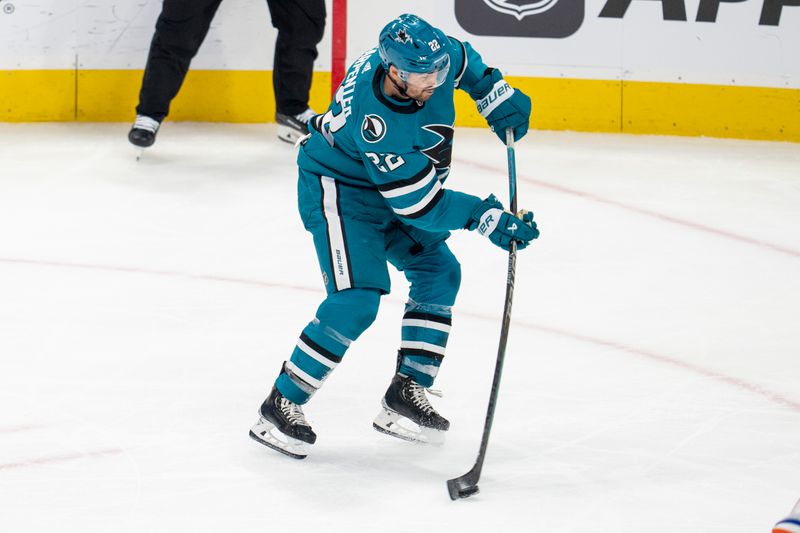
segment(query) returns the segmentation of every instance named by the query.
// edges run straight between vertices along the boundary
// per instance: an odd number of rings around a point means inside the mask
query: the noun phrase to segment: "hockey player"
[[[192,60],[206,36],[213,18],[222,0],[164,0],[150,48],[141,88],[135,123],[129,133],[128,139],[139,151],[152,145],[162,122],[168,114],[170,103],[180,89]],[[275,50],[273,80],[277,111],[278,137],[282,140],[293,143],[308,132],[307,121],[314,113],[308,106],[314,60],[317,56],[316,46],[322,38],[325,26],[326,10],[324,0],[267,0],[273,24],[278,30]]]
[[[799,499],[789,516],[785,518],[775,525],[771,533],[800,533],[800,501]]]
[[[309,136],[301,143],[299,155],[299,209],[305,228],[312,234],[327,295],[282,368],[250,434],[256,441],[296,458],[303,458],[317,438],[301,410],[341,361],[347,349],[376,318],[380,297],[391,290],[387,262],[403,272],[411,285],[403,319],[397,365],[373,428],[403,439],[424,442],[440,442],[450,423],[430,405],[426,392],[433,383],[444,356],[451,325],[451,309],[460,286],[460,265],[445,243],[451,229],[473,229],[504,250],[514,241],[521,250],[539,234],[531,213],[509,214],[492,194],[486,200],[442,187],[450,169],[454,118],[454,88],[468,92],[495,133],[505,142],[505,128],[513,128],[515,140],[527,133],[531,106],[529,97],[507,85],[499,71],[486,66],[474,48],[446,35],[415,15],[405,14],[392,21],[380,32],[378,47],[363,54],[349,69],[327,112],[311,119]]]

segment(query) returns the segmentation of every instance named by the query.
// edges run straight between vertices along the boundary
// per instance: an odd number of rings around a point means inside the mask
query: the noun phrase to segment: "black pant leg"
[[[161,122],[167,115],[171,101],[177,94],[183,82],[192,60],[206,36],[211,22],[222,0],[164,0],[162,11],[158,18],[146,65],[136,114],[146,115]]]
[[[277,111],[282,114],[295,115],[305,111],[308,106],[309,92],[311,85],[314,61],[317,57],[317,44],[321,41],[325,28],[326,10],[324,0],[267,0],[270,11],[273,26],[278,29],[274,61],[273,80]]]

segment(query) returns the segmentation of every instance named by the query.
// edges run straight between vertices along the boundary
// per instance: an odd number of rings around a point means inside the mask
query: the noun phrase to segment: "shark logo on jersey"
[[[386,133],[387,128],[384,120],[379,115],[369,114],[365,116],[361,129],[361,133],[364,140],[370,143],[376,143],[383,139]]]
[[[452,143],[454,134],[454,130],[452,126],[441,124],[430,124],[422,127],[423,129],[436,135],[442,139],[434,145],[422,150],[422,153],[432,161],[437,169],[445,169],[451,166],[452,150]]]

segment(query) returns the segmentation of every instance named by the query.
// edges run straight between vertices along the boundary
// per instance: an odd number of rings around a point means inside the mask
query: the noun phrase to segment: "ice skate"
[[[304,459],[308,454],[308,446],[316,441],[316,435],[306,420],[300,405],[294,403],[285,398],[274,386],[269,396],[263,403],[259,411],[259,419],[249,432],[250,437],[262,444],[284,454],[297,459]]]
[[[136,150],[136,159],[139,160],[144,150],[154,144],[157,132],[161,124],[154,119],[143,115],[137,115],[136,120],[130,131],[128,136],[129,142],[135,146]]]
[[[398,373],[394,377],[382,401],[382,409],[373,422],[373,426],[377,431],[391,435],[401,439],[416,442],[434,444],[443,444],[445,433],[449,428],[449,421],[441,416],[428,401],[426,391],[438,396],[442,396],[439,392],[426,389],[414,381],[408,376]]]
[[[316,112],[309,108],[297,115],[292,116],[280,113],[276,113],[276,121],[278,125],[278,138],[286,142],[294,144],[302,137],[309,133],[307,124],[311,117],[315,116]]]

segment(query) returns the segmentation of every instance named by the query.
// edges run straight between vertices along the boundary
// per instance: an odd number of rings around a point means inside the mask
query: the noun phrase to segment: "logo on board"
[[[547,38],[566,38],[576,33],[582,25],[585,17],[586,0],[455,0],[455,13],[457,21],[463,29],[472,34],[486,36]],[[597,15],[598,18],[623,19],[630,10],[644,9],[645,4],[661,3],[661,8],[656,11],[648,9],[648,16],[659,16],[665,21],[679,21],[701,23],[718,23],[718,12],[725,10],[733,10],[741,0],[698,0],[696,13],[687,13],[687,0],[604,0],[602,8]],[[752,20],[752,26],[779,26],[786,8],[800,8],[800,0],[761,0],[760,14]]]
[[[519,37],[562,38],[567,37],[575,33],[583,23],[585,11],[585,0],[455,0],[455,12],[458,23],[467,31],[476,35]]]

